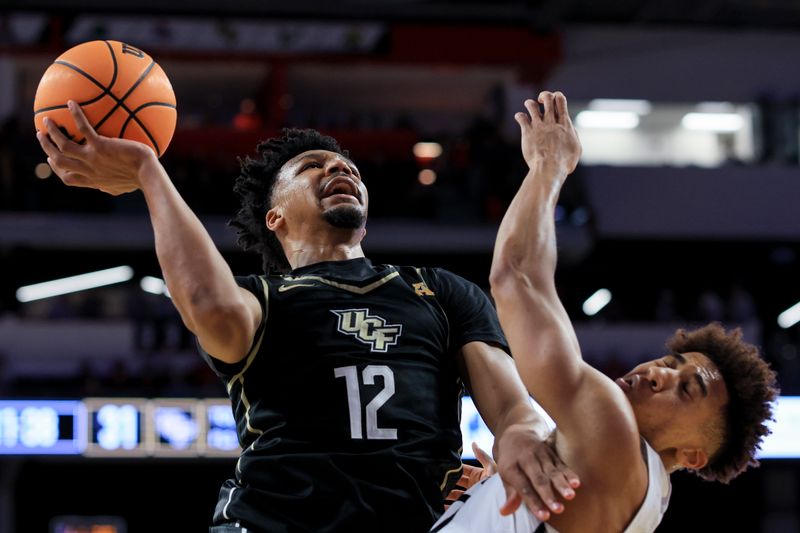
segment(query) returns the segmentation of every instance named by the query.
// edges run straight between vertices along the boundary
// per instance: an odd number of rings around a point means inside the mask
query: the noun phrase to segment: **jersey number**
[[[393,371],[386,365],[367,365],[362,372],[362,378],[364,385],[375,385],[375,376],[382,376],[384,388],[366,405],[366,438],[373,440],[397,440],[397,429],[378,427],[377,414],[378,409],[395,393],[395,385]],[[344,377],[346,382],[350,423],[351,439],[362,439],[362,410],[358,378],[358,370],[356,366],[347,366],[334,369],[335,378]]]

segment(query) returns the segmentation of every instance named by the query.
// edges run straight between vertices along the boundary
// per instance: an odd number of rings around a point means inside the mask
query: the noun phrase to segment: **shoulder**
[[[599,489],[602,494],[626,495],[639,503],[647,488],[647,458],[642,452],[641,438],[633,409],[624,394],[612,380],[589,365],[585,365],[586,371],[581,387],[583,392],[574,396],[573,420],[565,421],[560,426],[556,443],[559,452],[566,463],[573,467],[583,480]]]

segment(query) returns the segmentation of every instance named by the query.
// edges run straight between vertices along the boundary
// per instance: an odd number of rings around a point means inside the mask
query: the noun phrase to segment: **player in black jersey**
[[[135,142],[98,136],[74,103],[71,112],[87,142],[80,146],[68,140],[48,120],[47,135],[38,136],[57,175],[68,185],[91,187],[115,194],[142,189],[155,232],[156,252],[173,301],[188,328],[197,335],[203,356],[224,380],[233,405],[242,451],[233,476],[222,488],[211,531],[425,532],[442,512],[442,499],[460,473],[459,401],[465,384],[470,390],[481,413],[496,436],[495,450],[500,472],[510,490],[503,511],[512,512],[522,500],[541,517],[563,510],[555,495],[571,498],[576,478],[543,442],[544,424],[534,410],[510,358],[492,306],[477,286],[444,270],[370,264],[361,248],[368,206],[367,191],[355,165],[334,140],[311,130],[286,130],[282,138],[259,144],[259,159],[246,159],[235,188],[242,198],[242,208],[232,224],[240,229],[240,244],[263,254],[270,275],[235,278],[200,223],[179,195],[151,150]]]

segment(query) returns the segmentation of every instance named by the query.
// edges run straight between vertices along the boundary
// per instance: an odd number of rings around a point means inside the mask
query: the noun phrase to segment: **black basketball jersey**
[[[443,495],[459,477],[461,468],[460,399],[463,392],[455,355],[468,342],[481,341],[506,347],[494,309],[479,287],[445,270],[373,265],[365,258],[351,260],[319,263],[296,269],[287,275],[238,277],[236,281],[259,297],[264,317],[248,356],[233,366],[203,354],[215,371],[224,379],[232,402],[242,453],[233,478],[223,485],[214,518],[215,523],[239,521],[254,531],[277,532],[427,531],[441,513]]]

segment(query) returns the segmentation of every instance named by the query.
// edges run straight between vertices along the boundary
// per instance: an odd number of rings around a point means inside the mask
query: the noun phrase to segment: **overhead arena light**
[[[777,322],[780,327],[786,329],[794,325],[800,321],[800,302],[792,306],[781,313],[778,317]]]
[[[637,127],[639,123],[639,115],[630,111],[601,111],[587,110],[579,112],[576,118],[576,123],[578,127],[596,129],[633,129]]]
[[[592,295],[583,303],[582,310],[588,316],[592,316],[596,314],[610,302],[612,298],[611,292],[607,289],[601,288]]]
[[[27,302],[104,286],[127,281],[133,277],[133,269],[129,266],[121,266],[113,268],[30,285],[21,287],[16,291],[16,297],[19,302]]]
[[[140,282],[140,288],[144,291],[153,294],[160,295],[164,295],[168,297],[171,297],[165,282],[160,278],[149,276],[144,276]]]
[[[443,149],[440,143],[434,142],[417,142],[412,149],[414,156],[419,159],[428,160],[435,159],[442,155]]]
[[[619,112],[627,112],[634,113],[638,115],[645,115],[650,113],[652,109],[652,103],[646,100],[636,99],[592,99],[588,105],[588,109],[594,111]]]
[[[682,127],[688,130],[699,131],[706,131],[723,133],[727,132],[729,133],[741,130],[744,124],[744,120],[742,116],[736,113],[709,113],[694,112],[685,114],[681,121]]]

